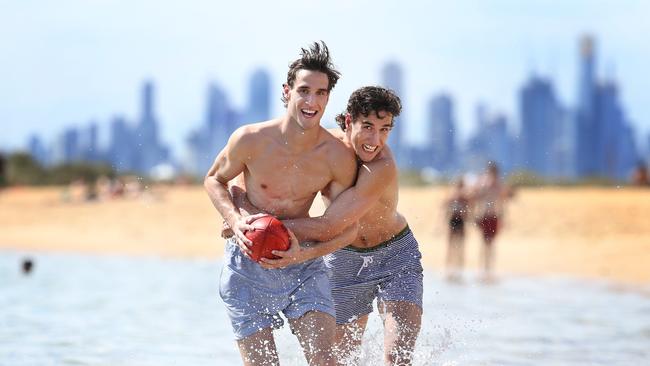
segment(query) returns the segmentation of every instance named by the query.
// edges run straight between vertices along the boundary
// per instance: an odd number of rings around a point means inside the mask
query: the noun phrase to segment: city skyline
[[[318,38],[327,41],[335,61],[344,75],[334,91],[324,120],[329,121],[342,109],[351,91],[362,85],[381,83],[381,68],[391,60],[403,66],[405,111],[409,125],[405,132],[407,139],[418,143],[418,132],[425,128],[428,100],[441,92],[454,96],[459,137],[466,142],[473,132],[475,106],[481,102],[508,116],[511,127],[519,124],[517,91],[533,71],[554,81],[560,101],[573,106],[577,98],[576,38],[587,32],[595,35],[599,57],[598,76],[614,74],[622,89],[621,99],[640,138],[645,143],[650,124],[643,78],[638,77],[650,60],[649,51],[644,49],[642,38],[649,26],[640,19],[649,6],[641,1],[603,2],[576,1],[552,6],[533,2],[523,9],[512,1],[467,2],[418,4],[397,4],[362,1],[351,4],[340,1],[312,4],[294,2],[278,5],[254,3],[255,12],[240,4],[221,5],[198,1],[183,4],[155,4],[146,1],[133,6],[121,1],[84,2],[68,1],[56,5],[44,4],[37,10],[25,4],[3,4],[0,41],[9,56],[0,61],[0,70],[4,70],[0,86],[0,115],[9,130],[0,137],[0,150],[24,146],[31,131],[38,131],[47,139],[68,125],[84,125],[91,119],[103,126],[118,112],[133,120],[138,112],[136,89],[143,79],[154,79],[160,92],[161,140],[172,145],[174,155],[181,154],[186,133],[202,119],[202,102],[205,85],[213,81],[227,91],[232,103],[239,108],[245,107],[247,75],[259,68],[267,69],[271,78],[271,115],[284,111],[278,97],[288,62],[296,56],[299,48]],[[319,16],[294,19],[286,14],[319,12]],[[177,27],[164,26],[173,19]]]
[[[580,75],[578,82],[579,97],[576,105],[568,105],[557,97],[553,81],[534,74],[521,86],[518,95],[521,128],[514,130],[509,121],[510,117],[484,104],[478,104],[475,111],[476,129],[466,142],[458,141],[454,96],[443,93],[435,96],[430,100],[424,144],[418,146],[405,138],[409,115],[403,113],[396,120],[388,142],[401,169],[427,171],[429,175],[454,176],[463,172],[481,170],[488,160],[497,161],[504,173],[527,171],[546,179],[566,181],[590,177],[626,180],[642,159],[647,159],[650,154],[646,145],[637,143],[625,107],[621,104],[619,87],[616,80],[599,77],[595,71],[598,59],[593,36],[583,36],[576,50]],[[145,82],[141,89],[139,117],[134,122],[118,116],[111,121],[109,143],[100,147],[97,123],[92,122],[87,128],[66,128],[53,143],[46,145],[36,133],[29,140],[29,151],[39,162],[48,165],[78,161],[106,161],[118,172],[135,172],[149,176],[173,176],[174,172],[202,176],[212,163],[215,155],[226,143],[232,131],[250,121],[262,121],[270,118],[271,83],[268,71],[259,68],[249,76],[247,105],[242,109],[231,104],[228,92],[213,82],[207,88],[203,120],[189,132],[185,140],[187,154],[174,156],[160,139],[160,129],[156,108],[156,87],[152,81]],[[404,88],[404,71],[400,64],[390,61],[381,70],[381,84],[400,93]]]

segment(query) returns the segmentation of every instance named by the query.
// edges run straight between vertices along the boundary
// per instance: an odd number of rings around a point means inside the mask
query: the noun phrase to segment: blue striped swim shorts
[[[423,272],[418,244],[408,226],[389,240],[371,248],[360,248],[349,246],[341,249],[324,257],[326,266],[328,267],[336,311],[336,319],[338,325],[353,321],[372,312],[373,308],[372,304],[375,298],[378,302],[395,301],[406,301],[422,307],[423,283]]]
[[[311,311],[320,311],[335,316],[335,311],[327,271],[322,258],[316,259],[279,269],[265,269],[244,255],[233,241],[227,240],[224,262],[220,280],[220,295],[225,304],[236,339],[240,340],[266,328],[278,328],[284,325],[280,313],[289,319],[296,319]]]

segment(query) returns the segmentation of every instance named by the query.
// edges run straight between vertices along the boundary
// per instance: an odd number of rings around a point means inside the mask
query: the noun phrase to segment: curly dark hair
[[[400,98],[392,90],[377,86],[365,86],[354,91],[351,95],[348,101],[346,110],[336,117],[336,121],[344,132],[346,128],[345,123],[345,115],[349,113],[353,121],[357,119],[360,115],[367,116],[373,111],[379,117],[378,113],[381,111],[391,113],[393,118],[397,117],[400,114],[402,107]]]
[[[290,64],[286,83],[290,88],[293,87],[298,71],[301,70],[317,71],[326,74],[328,78],[328,92],[333,89],[341,75],[341,74],[335,67],[331,61],[329,50],[325,42],[321,41],[319,42],[315,42],[308,48],[310,49],[301,48],[301,57]],[[287,105],[287,100],[283,93],[282,100],[286,108]]]

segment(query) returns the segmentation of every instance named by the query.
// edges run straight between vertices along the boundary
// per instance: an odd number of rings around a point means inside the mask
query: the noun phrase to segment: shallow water
[[[35,266],[32,275],[24,276],[18,271],[22,252],[0,252],[0,365],[240,365],[241,361],[232,337],[229,322],[218,294],[219,261],[179,260],[62,254],[34,254]],[[452,284],[442,281],[437,274],[429,272],[425,274],[425,306],[422,331],[418,343],[415,365],[635,365],[650,364],[650,286],[643,288],[623,287],[601,282],[556,278],[505,277],[495,284],[485,285],[475,281],[470,274],[465,284]],[[377,315],[372,314],[364,343],[363,365],[381,365],[381,325]],[[279,351],[283,365],[304,365],[305,361],[296,340],[286,327],[276,332]]]

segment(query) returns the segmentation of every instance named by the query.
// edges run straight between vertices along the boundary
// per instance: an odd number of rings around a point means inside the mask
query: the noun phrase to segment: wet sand
[[[43,251],[64,251],[107,254],[150,255],[173,257],[218,257],[222,255],[224,242],[219,236],[221,220],[201,187],[155,187],[142,197],[98,202],[66,202],[62,200],[62,188],[13,188],[0,191],[0,248],[32,253]],[[556,275],[606,279],[635,284],[650,284],[650,190],[630,188],[572,188],[534,188],[520,189],[509,205],[501,232],[497,239],[497,273]],[[400,210],[406,217],[420,243],[425,265],[429,270],[443,271],[446,246],[446,229],[442,204],[447,191],[446,187],[416,188],[404,187],[400,193]],[[479,232],[474,226],[468,226],[466,245],[467,267],[476,270],[480,246]],[[319,203],[311,212],[317,213],[323,206]]]

